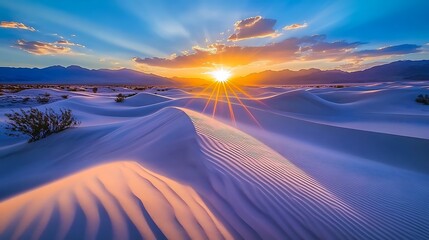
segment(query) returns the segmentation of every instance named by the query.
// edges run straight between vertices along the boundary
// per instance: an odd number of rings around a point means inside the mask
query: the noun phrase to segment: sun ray
[[[267,106],[267,105],[258,99],[252,96],[246,92],[236,85],[230,82],[230,85],[236,89],[241,93],[251,100],[252,100],[261,104],[265,106]]]
[[[204,94],[206,90],[208,90],[211,86],[215,84],[215,82],[213,82],[211,83],[198,93],[192,95],[194,96],[194,97],[188,101],[185,105],[186,106],[188,106],[196,100],[196,98],[205,96],[205,94]],[[210,94],[213,94],[213,90],[212,93]],[[211,97],[210,98],[211,100]]]
[[[228,83],[223,82],[219,83],[222,84],[225,94],[225,95],[227,102],[230,114],[231,119],[233,122],[235,126],[236,124],[236,122],[234,113],[231,102],[230,101],[227,91],[226,86],[224,86]]]
[[[243,107],[248,114],[256,124],[260,127],[262,127],[259,122],[254,116],[248,108],[241,100],[234,90],[232,88],[230,85],[231,84],[226,85],[229,87],[234,96],[242,107]]]
[[[214,93],[215,93],[218,86],[217,83],[216,85],[213,89],[209,98],[206,102],[205,107],[204,107],[202,112],[204,113],[206,109],[211,101],[214,95]]]
[[[212,117],[215,117],[216,110],[219,97],[219,93],[220,89],[219,83],[217,83],[217,89],[216,98],[214,104],[214,105],[212,113]]]

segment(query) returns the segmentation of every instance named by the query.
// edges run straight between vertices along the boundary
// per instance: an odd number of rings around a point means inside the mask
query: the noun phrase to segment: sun
[[[232,75],[231,71],[221,68],[222,69],[217,69],[208,73],[214,78],[216,82],[221,82],[219,83],[227,82],[231,76]]]

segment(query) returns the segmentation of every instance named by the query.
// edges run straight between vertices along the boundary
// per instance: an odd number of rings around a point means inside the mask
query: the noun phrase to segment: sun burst
[[[219,68],[209,72],[204,73],[213,76],[214,81],[195,95],[199,96],[203,96],[206,98],[206,102],[202,110],[203,113],[211,114],[213,118],[218,114],[222,115],[224,110],[227,110],[229,113],[231,122],[236,126],[236,117],[242,118],[243,115],[236,116],[235,111],[244,111],[249,115],[251,119],[257,126],[261,127],[257,119],[253,115],[251,111],[246,105],[240,98],[244,97],[247,101],[252,100],[262,103],[257,99],[251,96],[243,89],[233,83],[233,81],[229,81],[233,73],[229,70],[224,68]]]
[[[208,73],[213,77],[216,82],[227,82],[230,78],[232,74],[231,71],[222,68],[218,69]]]

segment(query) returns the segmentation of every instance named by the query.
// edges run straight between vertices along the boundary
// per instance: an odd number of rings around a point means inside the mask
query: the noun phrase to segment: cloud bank
[[[58,45],[60,44],[42,42],[36,41],[32,41],[18,40],[14,47],[16,47],[31,54],[38,55],[58,55],[71,54],[73,50],[69,47]]]
[[[132,59],[135,63],[151,66],[170,68],[212,67],[217,65],[240,66],[262,61],[267,61],[273,63],[279,63],[297,60],[320,60],[325,59],[330,61],[351,60],[357,61],[373,57],[404,55],[421,51],[421,46],[410,44],[397,45],[378,49],[360,50],[357,49],[366,43],[360,42],[336,41],[327,41],[325,35],[316,35],[297,38],[289,38],[276,43],[260,46],[233,46],[222,44],[212,44],[205,48],[199,47],[194,47],[193,52],[181,55],[174,55],[168,58],[142,58],[136,57]]]
[[[27,26],[25,24],[17,22],[7,21],[3,21],[1,22],[0,23],[0,27],[3,28],[20,29],[22,29],[30,31],[36,31],[33,27]]]

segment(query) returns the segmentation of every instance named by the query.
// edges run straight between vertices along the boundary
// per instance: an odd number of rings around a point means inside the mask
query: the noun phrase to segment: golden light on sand
[[[216,82],[224,82],[228,81],[232,74],[231,71],[221,68],[208,73],[214,78]]]
[[[244,98],[248,100],[254,100],[259,101],[251,96],[245,91],[238,86],[233,83],[233,81],[229,81],[233,73],[229,70],[224,68],[217,68],[219,69],[204,73],[213,76],[214,81],[203,89],[195,95],[202,96],[207,98],[205,105],[202,111],[204,114],[207,111],[211,112],[212,117],[215,117],[218,110],[219,104],[225,103],[229,113],[232,123],[236,126],[236,117],[234,111],[238,109],[243,109],[258,126],[260,126],[259,122],[255,118],[248,107],[244,104],[241,98]]]

